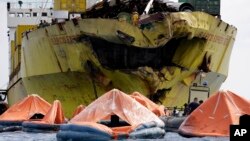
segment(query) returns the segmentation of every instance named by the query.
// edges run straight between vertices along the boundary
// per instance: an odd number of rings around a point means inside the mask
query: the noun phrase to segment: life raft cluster
[[[69,121],[64,116],[61,104],[59,100],[55,100],[52,105],[37,95],[30,95],[18,103],[12,106],[0,116],[0,132],[21,130],[27,132],[34,132],[38,133],[51,132],[57,132],[57,140],[81,140],[85,139],[90,140],[99,140],[122,139],[136,139],[140,138],[147,139],[152,139],[163,138],[165,134],[165,129],[164,131],[165,123],[158,117],[165,115],[164,107],[157,105],[144,96],[137,92],[130,95],[128,95],[116,89],[114,89],[106,93],[93,102],[88,106],[79,105],[76,109],[73,116]]]
[[[0,116],[0,132],[22,130],[26,132],[35,132],[39,133],[50,132],[57,132],[56,136],[58,141],[71,140],[109,140],[114,139],[118,140],[127,139],[153,139],[164,138],[166,132],[176,132],[186,136],[229,136],[229,126],[232,124],[239,124],[239,117],[245,114],[250,115],[249,109],[250,107],[250,102],[229,91],[220,91],[216,93],[186,117],[172,117],[165,115],[164,107],[156,104],[151,101],[144,96],[137,92],[130,95],[124,93],[116,89],[114,89],[106,93],[94,101],[86,107],[81,105],[76,108],[74,115],[69,121],[64,116],[60,101],[55,100],[52,105],[47,102],[37,95],[31,95],[12,106]],[[222,108],[218,111],[216,103]],[[227,103],[230,99],[231,103]]]

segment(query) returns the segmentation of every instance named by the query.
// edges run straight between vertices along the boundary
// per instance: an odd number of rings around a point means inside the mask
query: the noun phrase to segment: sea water
[[[19,131],[15,131],[17,132],[6,132],[0,133],[0,141],[56,141],[56,133],[30,133]],[[156,139],[153,141],[229,141],[229,137],[204,137],[200,138],[196,137],[190,138],[186,138],[181,136],[177,133],[167,132],[163,139]],[[134,141],[136,140],[126,140],[129,141]],[[143,141],[138,139],[137,141]],[[153,139],[149,139],[148,141],[152,140]],[[145,139],[142,140],[145,141]]]

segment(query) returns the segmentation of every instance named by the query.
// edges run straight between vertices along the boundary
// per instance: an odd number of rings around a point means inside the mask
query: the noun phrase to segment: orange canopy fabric
[[[51,105],[46,101],[37,95],[33,94],[28,96],[18,103],[17,103],[13,105],[6,111],[0,116],[0,120],[15,121],[21,121],[28,120],[35,114],[39,113],[45,115],[48,111]]]
[[[156,104],[146,97],[138,92],[135,92],[130,95],[130,96],[140,103],[141,104],[147,108],[158,116],[162,116],[165,115],[164,108],[164,106],[162,105],[158,105]]]
[[[250,103],[246,100],[237,95],[232,92],[228,91],[219,91],[210,98],[207,100],[195,110],[186,118],[179,128],[180,133],[182,134],[194,136],[229,136],[229,130],[230,124],[239,124],[239,117],[244,114],[250,114]]]
[[[73,114],[73,118],[74,117],[78,114],[83,110],[85,109],[85,106],[83,105],[79,105],[75,110]]]
[[[146,123],[152,121],[156,122],[159,126],[164,126],[164,123],[153,113],[134,99],[128,95],[116,89],[114,89],[106,93],[93,102],[88,106],[81,112],[69,121],[76,124],[80,122],[90,122],[95,123],[107,117],[112,115],[116,115],[121,119],[125,121],[131,125],[131,130],[143,123]],[[115,131],[118,131],[117,127]],[[127,129],[126,127],[126,131],[130,131]]]
[[[49,124],[61,124],[65,122],[65,117],[62,109],[61,102],[59,100],[55,100],[53,103],[53,104],[46,115],[44,117],[41,121],[36,121],[39,122]]]

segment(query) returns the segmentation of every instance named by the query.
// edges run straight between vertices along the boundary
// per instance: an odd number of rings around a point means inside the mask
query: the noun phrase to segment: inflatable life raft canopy
[[[22,123],[23,131],[30,132],[54,132],[59,130],[60,126],[60,124],[66,123],[64,113],[62,109],[61,103],[59,100],[55,100],[49,110],[46,114],[41,120],[33,121],[25,121]]]
[[[52,105],[37,95],[35,94],[33,94],[28,96],[19,102],[13,105],[4,112],[0,117],[0,125],[12,126],[13,125],[21,125],[21,122],[24,121],[32,119],[41,118],[48,112],[51,106]]]
[[[142,105],[144,106],[158,116],[162,116],[166,115],[165,111],[164,110],[164,106],[162,105],[158,105],[156,104],[152,101],[140,93],[139,92],[135,92],[130,95],[133,98]]]
[[[230,132],[229,133],[229,128],[231,124],[235,124],[238,125],[239,123],[239,117],[242,115],[246,114],[250,115],[250,105],[249,101],[246,100],[241,97],[230,91],[218,91],[201,105],[192,112],[184,121],[179,128],[179,133],[183,135],[192,136],[229,136]]]
[[[57,134],[57,139],[60,140],[82,140],[80,139],[93,140],[97,139],[104,140],[114,139],[129,138],[162,138],[165,134],[163,121],[158,118],[155,114],[135,100],[135,99],[128,95],[116,89],[113,89],[103,95],[93,102],[82,111],[70,120],[69,124],[60,126],[60,130]],[[113,114],[119,117],[119,120],[125,121],[129,125],[118,127],[110,127],[100,124],[100,121],[108,117],[112,117]]]

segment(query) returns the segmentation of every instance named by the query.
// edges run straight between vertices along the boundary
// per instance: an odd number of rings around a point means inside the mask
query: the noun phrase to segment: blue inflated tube
[[[60,126],[60,130],[57,134],[57,140],[60,141],[64,141],[69,140],[73,141],[86,140],[91,141],[102,140],[110,140],[112,139],[112,135],[110,134],[95,128],[87,126],[81,125],[69,124],[65,124]]]
[[[24,121],[0,121],[0,132],[6,132],[17,131],[22,130],[22,122]]]
[[[40,123],[28,122],[24,122],[22,123],[23,131],[28,132],[55,132],[59,130],[60,129],[60,125],[58,124],[46,124]]]
[[[86,132],[69,131],[59,131],[56,136],[57,137],[57,141],[69,141],[67,140],[74,141],[107,141],[112,139],[110,135],[110,137],[104,136],[99,135],[97,134]]]
[[[152,122],[144,123],[140,125],[136,128],[129,134],[129,138],[134,139],[154,139],[163,138],[165,134],[164,126],[161,125],[154,121],[150,121]]]
[[[156,139],[163,138],[165,134],[165,130],[159,127],[153,127],[151,128],[147,128],[131,132],[129,135],[129,138],[134,139]]]
[[[3,126],[22,126],[22,122],[24,121],[0,121],[0,125]]]
[[[157,127],[157,123],[154,121],[150,121],[152,122],[144,123],[140,125],[135,129],[133,130],[136,131],[149,128],[156,127]]]
[[[168,132],[178,132],[178,129],[182,123],[185,119],[187,117],[170,117],[164,116],[159,118],[165,123],[165,131]]]
[[[7,132],[18,131],[22,130],[22,126],[0,126],[0,132]]]

